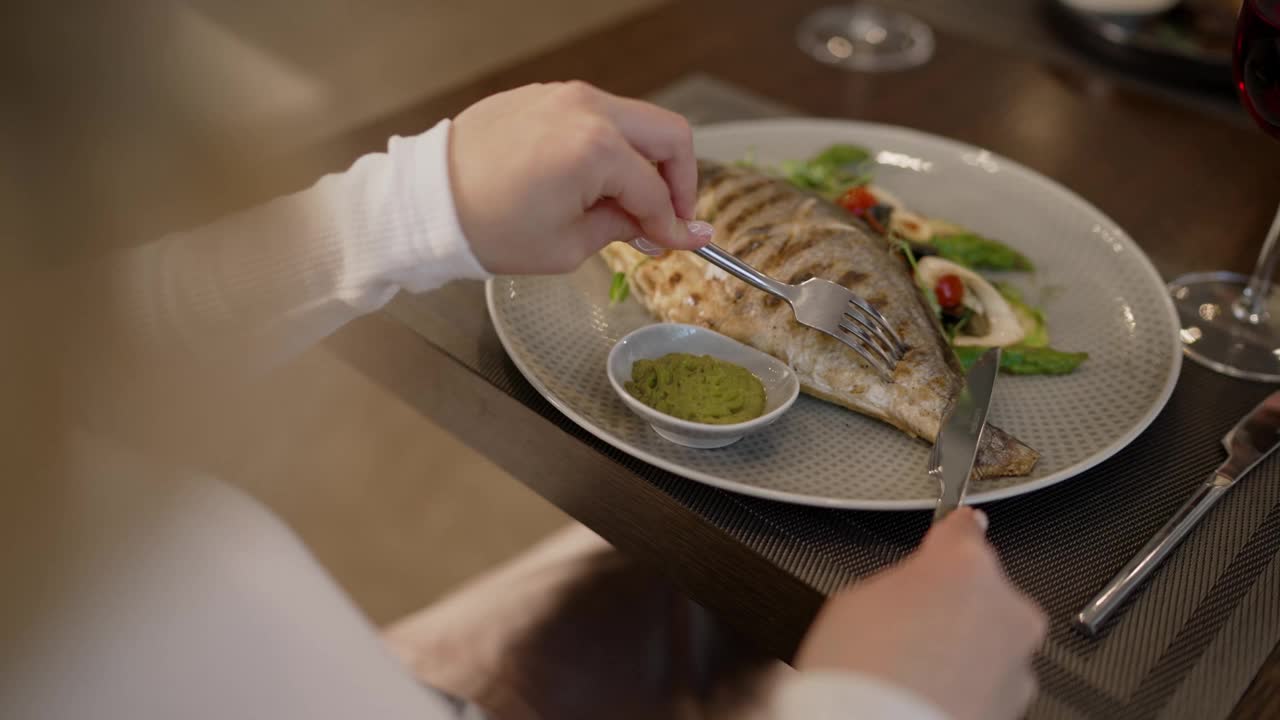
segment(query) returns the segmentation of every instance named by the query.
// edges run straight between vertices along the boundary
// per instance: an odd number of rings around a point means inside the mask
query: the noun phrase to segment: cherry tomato
[[[878,203],[877,198],[864,186],[856,186],[844,192],[838,200],[838,204],[856,215],[860,215]]]
[[[956,274],[947,274],[940,277],[935,286],[934,291],[940,306],[946,309],[956,308],[962,304],[965,290],[962,280]]]

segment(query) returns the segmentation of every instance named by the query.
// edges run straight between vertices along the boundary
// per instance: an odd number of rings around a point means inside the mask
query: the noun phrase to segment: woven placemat
[[[1146,542],[1222,459],[1220,437],[1270,390],[1267,386],[1225,378],[1188,362],[1168,407],[1143,435],[1112,459],[1074,479],[1033,494],[985,506],[992,518],[991,536],[1013,580],[1045,607],[1053,620],[1049,639],[1036,664],[1042,690],[1030,718],[1217,718],[1228,714],[1280,637],[1280,461],[1267,461],[1234,489],[1097,639],[1086,639],[1070,627],[1070,617]],[[827,593],[895,562],[915,546],[930,521],[927,513],[881,513],[820,510],[745,497],[688,481],[624,455],[576,427],[534,391],[507,358],[487,318],[482,284],[466,281],[426,295],[397,297],[386,311],[499,388],[663,490],[690,510],[812,586]],[[787,108],[705,76],[689,76],[650,98],[687,116],[694,124],[792,114]]]

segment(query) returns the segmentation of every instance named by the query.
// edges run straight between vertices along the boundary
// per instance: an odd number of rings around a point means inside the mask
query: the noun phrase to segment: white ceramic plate
[[[968,502],[992,501],[1038,490],[1077,474],[1118,452],[1148,426],[1169,399],[1182,362],[1177,320],[1160,275],[1127,234],[1099,211],[1064,187],[1014,162],[975,147],[903,128],[833,120],[783,119],[708,126],[694,133],[699,156],[733,162],[753,151],[758,162],[771,164],[806,157],[836,141],[860,144],[879,153],[876,180],[920,213],[953,221],[1006,242],[1025,253],[1039,269],[1035,276],[1011,276],[1046,313],[1054,347],[1090,352],[1090,360],[1073,375],[1061,377],[1002,377],[995,392],[990,421],[1042,452],[1031,476],[984,481],[971,486]],[[516,366],[550,402],[589,432],[633,456],[690,479],[750,495],[817,506],[885,510],[931,509],[938,489],[924,472],[929,447],[877,421],[803,395],[777,423],[726,448],[697,451],[664,441],[614,394],[606,375],[606,357],[618,338],[654,320],[633,299],[611,307],[608,296],[611,275],[601,259],[593,259],[570,276],[490,279],[486,297],[497,333]]]

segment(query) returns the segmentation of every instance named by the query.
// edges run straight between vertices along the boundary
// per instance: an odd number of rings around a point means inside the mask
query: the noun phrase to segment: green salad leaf
[[[1072,373],[1089,357],[1086,352],[1068,352],[1056,350],[1050,347],[1046,321],[1042,312],[1026,303],[1021,292],[1010,284],[996,282],[994,286],[1011,306],[1026,332],[1024,339],[1018,344],[1004,348],[1001,361],[1001,368],[1004,372],[1021,375],[1060,375]],[[966,372],[988,347],[952,347]]]
[[[871,155],[870,151],[864,147],[847,144],[834,144],[809,160],[810,165],[825,166],[836,168],[856,166],[870,159]]]
[[[916,284],[926,303],[937,318],[941,321],[943,317],[942,309],[932,288],[925,286],[917,280]],[[906,259],[911,269],[912,278],[917,278],[918,262],[914,252],[909,242],[898,239],[898,250]]]
[[[613,273],[609,294],[610,304],[614,305],[625,301],[629,295],[629,283],[626,273],[620,272]]]
[[[937,250],[941,257],[973,269],[981,269],[997,271],[1030,271],[1034,269],[1032,264],[1026,257],[1000,242],[971,233],[959,233],[947,235],[936,235],[929,241]]]
[[[867,171],[867,164],[871,157],[870,151],[862,147],[845,144],[836,144],[829,147],[808,160],[782,163],[781,169],[787,180],[797,187],[817,192],[831,199],[835,198],[851,187],[868,184],[871,178]]]
[[[1046,347],[1029,347],[1022,344],[1004,348],[1001,359],[1001,368],[1004,372],[1020,375],[1064,375],[1074,371],[1089,357],[1087,352],[1065,352]],[[978,347],[955,347],[955,352],[966,372],[988,348]]]
[[[914,277],[918,269],[918,261],[909,241],[898,239],[898,249],[904,256],[908,262],[913,276]]]

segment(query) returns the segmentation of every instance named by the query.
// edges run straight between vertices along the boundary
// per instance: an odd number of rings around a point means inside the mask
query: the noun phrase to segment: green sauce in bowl
[[[683,353],[671,353],[656,359],[636,361],[632,367],[632,380],[624,384],[626,391],[645,405],[682,420],[710,424],[733,424],[752,420],[764,414],[766,395],[761,380],[745,368],[709,355],[694,355]]]

